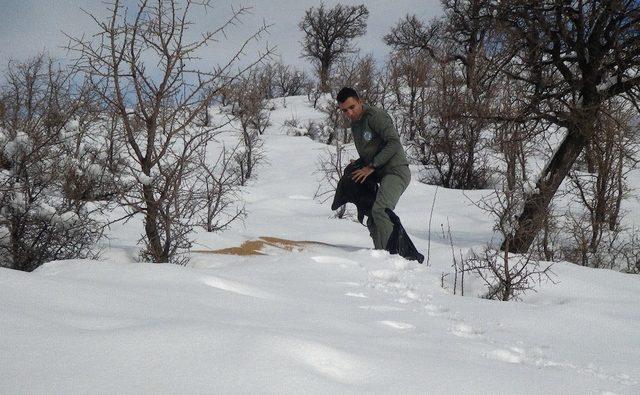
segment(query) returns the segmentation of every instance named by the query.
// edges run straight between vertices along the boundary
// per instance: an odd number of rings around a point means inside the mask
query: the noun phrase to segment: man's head
[[[344,115],[352,121],[356,121],[360,119],[364,113],[363,104],[359,97],[357,93],[354,89],[347,87],[343,87],[339,92],[336,98],[338,105],[339,109],[343,112]]]

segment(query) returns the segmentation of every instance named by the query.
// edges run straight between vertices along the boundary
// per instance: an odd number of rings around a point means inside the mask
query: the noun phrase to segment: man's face
[[[344,115],[352,121],[358,121],[362,116],[364,111],[362,103],[360,99],[352,98],[354,97],[348,97],[343,103],[339,103],[338,107],[342,111]]]

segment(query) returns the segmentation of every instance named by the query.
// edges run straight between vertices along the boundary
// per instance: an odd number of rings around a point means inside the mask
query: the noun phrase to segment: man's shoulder
[[[376,116],[383,115],[389,116],[388,115],[387,111],[380,107],[370,105],[366,105],[364,108],[365,114],[372,116]]]
[[[378,122],[386,122],[392,120],[388,112],[382,108],[373,106],[366,106],[365,113],[369,121]]]

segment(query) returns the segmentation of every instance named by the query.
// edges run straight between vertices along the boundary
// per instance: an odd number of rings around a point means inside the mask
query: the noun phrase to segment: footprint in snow
[[[436,316],[441,315],[449,311],[447,308],[431,304],[428,304],[423,307],[427,310],[429,316]]]
[[[351,265],[358,265],[358,262],[349,259],[336,256],[315,256],[310,258],[312,259],[312,260],[318,263],[328,264]]]
[[[381,312],[402,311],[406,310],[405,309],[400,307],[395,306],[379,305],[361,305],[363,306],[358,306],[358,308],[366,310],[376,311]]]
[[[204,284],[213,288],[233,293],[241,295],[263,299],[276,299],[274,295],[251,286],[234,281],[212,276],[208,276],[199,280]]]
[[[421,296],[417,293],[411,290],[407,290],[404,292],[404,296],[408,299],[418,301],[421,299]]]
[[[463,323],[459,323],[453,328],[452,332],[455,336],[466,338],[474,338],[479,336],[483,334],[483,330],[474,327]]]
[[[361,284],[357,282],[354,282],[347,281],[343,282],[338,282],[339,285],[342,285],[352,287],[357,287],[361,286]]]
[[[367,298],[369,297],[362,293],[357,293],[349,292],[344,295],[347,296],[359,298]]]
[[[107,318],[83,317],[82,316],[70,318],[65,320],[65,324],[78,329],[90,331],[109,331],[129,328],[146,324],[146,322],[142,320],[127,319]]]
[[[524,362],[525,356],[523,350],[518,348],[513,347],[509,349],[498,349],[493,351],[489,353],[488,357],[493,359],[508,363],[517,364]]]
[[[414,325],[407,323],[398,321],[394,321],[384,320],[383,321],[379,321],[380,324],[396,329],[401,330],[408,330],[413,329],[416,327]]]
[[[383,281],[390,282],[396,282],[398,281],[398,277],[396,272],[392,270],[384,269],[380,269],[382,270],[376,270],[369,272],[370,275],[375,278]]]
[[[403,297],[396,299],[396,302],[402,304],[409,304],[415,302],[415,300]]]
[[[283,357],[288,358],[297,363],[308,368],[329,379],[340,383],[349,384],[370,384],[371,378],[371,367],[366,359],[352,353],[319,343],[300,339],[280,339],[272,342],[272,346],[276,352],[281,353]]]
[[[409,270],[413,268],[414,264],[411,262],[401,257],[396,256],[392,261],[392,263],[395,269],[399,271],[405,271]]]
[[[370,256],[374,258],[381,258],[386,257],[390,254],[387,251],[383,250],[375,250],[375,249],[370,251]]]

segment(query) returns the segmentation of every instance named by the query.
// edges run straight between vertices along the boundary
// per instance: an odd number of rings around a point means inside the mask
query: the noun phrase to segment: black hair
[[[359,97],[357,93],[353,88],[347,87],[343,87],[338,93],[336,97],[336,99],[338,103],[342,103],[346,101],[349,97],[352,97],[359,100]]]

